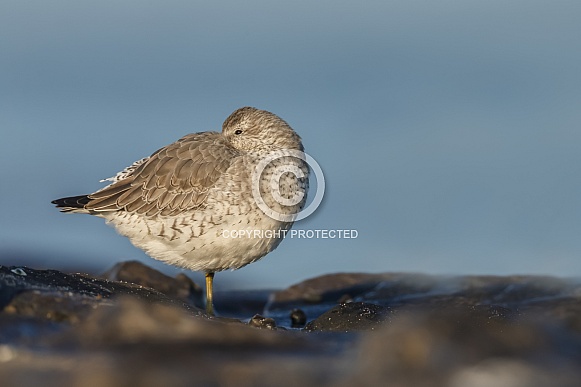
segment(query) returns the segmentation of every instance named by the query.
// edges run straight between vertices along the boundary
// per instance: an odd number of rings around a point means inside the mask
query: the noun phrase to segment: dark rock
[[[394,277],[395,274],[339,273],[326,275],[306,280],[281,291],[273,293],[264,309],[264,314],[275,319],[279,325],[288,323],[288,315],[290,310],[299,308],[304,311],[308,319],[314,319],[339,303],[348,300],[356,299],[360,301],[366,301],[356,297],[366,294],[384,281]]]
[[[210,317],[191,305],[191,282],[159,275],[148,269],[136,269],[140,274],[130,280],[130,272],[124,279],[137,282],[147,279],[140,285],[48,270],[36,270],[23,267],[0,267],[0,381],[5,386],[87,386],[91,387],[223,385],[282,386],[440,386],[515,385],[524,386],[578,386],[581,375],[581,289],[579,281],[533,276],[431,276],[415,274],[349,274],[331,275],[309,280],[273,295],[265,307],[268,291],[220,292],[215,304],[224,306],[225,315],[239,318]],[[283,328],[302,324],[309,317],[311,321],[303,330]]]
[[[2,302],[0,308],[6,313],[22,313],[29,316],[34,315],[52,320],[59,319],[75,321],[74,320],[83,318],[82,314],[90,307],[105,302],[111,302],[110,299],[121,296],[132,296],[150,302],[175,305],[203,315],[202,311],[180,300],[171,298],[155,290],[129,283],[124,283],[97,278],[81,274],[67,274],[54,270],[39,270],[23,267],[12,267],[0,266],[0,298]],[[31,305],[27,305],[26,297],[37,299]],[[52,307],[53,309],[52,318],[48,310]],[[33,292],[33,295],[22,295],[28,292]],[[60,317],[55,316],[60,313]]]
[[[337,303],[346,293],[350,297],[356,296],[374,288],[383,281],[392,277],[393,274],[342,273],[341,273],[325,275],[304,281],[279,292],[273,293],[268,305],[269,311],[274,311],[291,306],[298,307],[311,304],[332,302]]]
[[[180,273],[174,278],[166,275],[137,261],[120,262],[101,276],[112,281],[119,281],[131,283],[154,289],[172,298],[177,298],[196,306],[200,308],[204,308],[203,289],[184,274]]]
[[[372,330],[378,328],[383,322],[387,321],[390,315],[390,309],[378,305],[360,302],[340,304],[326,312],[313,321],[309,322],[305,328],[306,331],[321,331],[344,332],[364,330]]]
[[[257,314],[258,315],[255,315],[249,320],[248,325],[254,327],[262,329],[268,329],[272,330],[276,329],[276,323],[274,319],[270,318],[266,318],[262,316]]]
[[[352,302],[354,301],[352,296],[349,294],[345,294],[341,296],[341,298],[336,302],[340,304],[343,303],[347,303]]]
[[[291,326],[293,328],[300,328],[304,327],[307,321],[307,317],[304,311],[300,309],[295,308],[290,312]]]

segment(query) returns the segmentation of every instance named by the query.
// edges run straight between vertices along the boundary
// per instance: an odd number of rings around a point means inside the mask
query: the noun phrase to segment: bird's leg
[[[209,315],[214,316],[213,297],[213,284],[214,272],[208,272],[205,274],[206,286],[206,313]]]

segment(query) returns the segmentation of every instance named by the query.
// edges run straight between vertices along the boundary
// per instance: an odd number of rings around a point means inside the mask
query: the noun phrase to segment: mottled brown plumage
[[[211,292],[213,273],[220,270],[240,268],[260,258],[277,247],[283,238],[283,234],[270,238],[225,238],[227,231],[254,230],[279,232],[290,229],[294,220],[292,214],[298,213],[305,203],[308,186],[308,169],[304,160],[288,156],[288,152],[304,150],[300,138],[288,124],[277,116],[267,111],[246,107],[233,112],[225,121],[221,132],[206,132],[190,134],[140,160],[108,180],[113,182],[108,186],[90,195],[59,199],[52,202],[64,212],[86,213],[104,218],[135,245],[156,259],[194,270],[204,270],[207,274],[207,312],[212,313]],[[302,199],[290,206],[279,203],[271,192],[271,178],[280,166],[292,166],[302,171],[301,176],[285,173],[281,174],[277,192],[285,198],[303,195]],[[262,198],[275,213],[283,214],[288,217],[278,219],[268,216],[258,207],[251,189],[257,184]],[[259,162],[274,153],[283,153],[264,170],[264,174],[253,180]]]
[[[161,215],[170,216],[180,212],[197,209],[203,206],[210,189],[227,170],[235,157],[241,153],[231,146],[220,133],[212,132],[186,135],[176,142],[154,153],[129,176],[93,194],[88,195],[90,201],[84,208],[90,212],[116,211],[123,210],[149,216]]]

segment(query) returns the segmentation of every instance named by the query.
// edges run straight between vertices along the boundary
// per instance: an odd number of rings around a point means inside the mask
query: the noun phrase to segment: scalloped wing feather
[[[158,214],[171,215],[177,212],[198,208],[204,206],[208,191],[227,170],[239,153],[226,142],[222,135],[216,132],[205,132],[188,135],[156,152],[150,157],[139,161],[124,170],[134,169],[124,175],[120,173],[116,175],[125,177],[90,195],[85,209],[98,212],[123,210],[153,216]]]

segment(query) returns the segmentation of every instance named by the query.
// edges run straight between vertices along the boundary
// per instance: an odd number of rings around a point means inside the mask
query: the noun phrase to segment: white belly
[[[290,228],[291,224],[277,221],[263,215],[252,217],[248,215],[225,216],[220,220],[200,217],[195,214],[187,214],[177,217],[146,218],[140,215],[123,212],[105,214],[106,223],[113,225],[120,234],[126,236],[137,247],[143,250],[152,258],[195,271],[217,271],[240,268],[259,259],[277,247],[283,239],[284,231]]]

